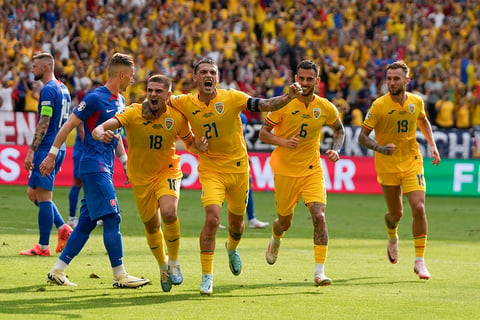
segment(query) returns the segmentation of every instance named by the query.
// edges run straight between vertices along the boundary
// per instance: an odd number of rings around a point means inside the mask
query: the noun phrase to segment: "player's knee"
[[[30,201],[35,204],[36,200],[36,193],[34,189],[30,188],[28,188],[27,191],[27,195]]]
[[[425,207],[424,203],[420,202],[412,206],[412,212],[413,216],[421,216],[425,215]]]
[[[145,229],[147,233],[152,234],[153,234],[157,233],[160,229],[160,225],[145,225]]]
[[[162,212],[162,218],[165,224],[166,223],[174,223],[177,219],[177,215],[175,211],[176,210],[167,210],[166,212]]]
[[[290,221],[281,221],[280,224],[280,228],[281,228],[283,232],[288,231],[291,226],[292,222]]]
[[[205,221],[205,227],[211,229],[218,229],[219,225],[220,225],[220,221],[219,217],[213,216],[212,217],[208,217]]]
[[[114,230],[119,229],[119,226],[121,222],[121,217],[119,213],[113,213],[102,217],[104,228],[105,231],[110,230]]]

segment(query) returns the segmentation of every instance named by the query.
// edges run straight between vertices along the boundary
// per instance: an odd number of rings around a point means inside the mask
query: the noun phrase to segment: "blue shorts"
[[[82,147],[76,147],[76,145],[75,144],[73,151],[73,177],[76,178],[80,178],[80,160],[82,153]]]
[[[60,171],[60,168],[64,160],[65,156],[65,150],[59,150],[56,158],[54,167],[50,174],[48,174],[44,178],[40,172],[40,165],[45,158],[48,154],[50,150],[38,150],[34,153],[33,164],[33,169],[29,172],[28,186],[33,189],[36,189],[37,187],[45,189],[53,192],[54,186],[54,182],[56,174]]]
[[[82,200],[82,206],[80,210],[80,215],[88,215],[91,220],[96,220],[106,215],[114,213],[120,213],[120,210],[118,206],[118,202],[115,189],[113,183],[112,176],[110,173],[102,172],[82,174],[80,176],[82,181],[84,193],[84,197]]]

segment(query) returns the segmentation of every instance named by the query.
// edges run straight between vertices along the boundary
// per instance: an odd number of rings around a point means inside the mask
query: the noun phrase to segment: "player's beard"
[[[303,90],[303,89],[302,87],[302,92],[301,96],[307,97],[313,95],[314,91],[314,87],[308,87],[307,90]]]
[[[390,94],[396,96],[400,95],[404,92],[405,88],[403,86],[395,90],[394,88],[389,88],[389,90]]]

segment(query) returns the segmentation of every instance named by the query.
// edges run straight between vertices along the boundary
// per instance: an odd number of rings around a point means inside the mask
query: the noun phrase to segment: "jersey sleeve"
[[[365,119],[362,125],[364,127],[369,130],[373,130],[377,124],[379,115],[378,114],[378,108],[376,107],[375,100],[367,113],[365,117]]]
[[[56,93],[53,87],[47,85],[41,90],[39,100],[40,109],[38,114],[51,117],[53,116],[53,111],[55,103],[56,95]]]
[[[96,96],[94,92],[92,92],[87,94],[84,98],[72,112],[82,120],[85,120],[91,116],[96,111],[96,104],[95,102]]]
[[[420,113],[419,111],[418,119],[425,119],[427,117],[426,114],[425,110],[424,101],[421,97],[419,97]]]
[[[283,113],[280,108],[280,110],[268,112],[265,118],[266,123],[273,127],[274,127],[279,123],[281,122]]]
[[[190,137],[193,133],[192,133],[190,124],[186,118],[181,114],[178,112],[178,117],[180,125],[178,134],[181,139],[186,139]]]
[[[330,101],[326,100],[327,110],[328,110],[327,113],[326,124],[330,125],[331,126],[335,125],[336,121],[337,123],[339,119],[339,114],[338,110]]]
[[[114,117],[120,122],[121,126],[126,127],[126,128],[129,126],[130,122],[131,115],[134,113],[135,107],[134,105],[129,105],[131,106],[127,106],[125,110],[117,113]]]
[[[186,100],[186,95],[182,94],[183,95],[172,95],[169,100],[169,104],[176,110],[183,114],[184,114],[184,110],[182,108],[182,102],[185,98]]]
[[[246,110],[247,106],[247,102],[250,97],[249,95],[243,92],[233,89],[229,89],[230,92],[232,96],[232,101],[234,101],[235,105],[235,106],[239,108],[239,111],[243,111]]]

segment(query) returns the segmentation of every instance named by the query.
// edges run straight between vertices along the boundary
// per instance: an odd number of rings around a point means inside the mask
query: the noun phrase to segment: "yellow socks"
[[[394,240],[398,238],[398,224],[396,227],[392,229],[393,228],[386,227],[386,231],[389,239]]]
[[[326,260],[328,248],[328,246],[324,245],[316,245],[315,243],[314,248],[315,264],[324,264]]]
[[[151,250],[159,265],[165,265],[167,262],[167,260],[164,248],[164,240],[162,232],[160,228],[156,233],[149,233],[145,230],[147,241],[148,244]]]
[[[213,274],[213,264],[214,252],[208,251],[203,251],[201,252],[200,253],[200,257],[202,269],[202,274]]]
[[[422,235],[414,237],[415,253],[416,258],[424,258],[425,250],[426,249],[427,235]]]
[[[164,222],[164,229],[163,231],[169,258],[169,260],[177,260],[178,256],[179,249],[180,243],[180,229],[179,218],[175,222],[168,224]]]
[[[230,251],[232,251],[236,250],[239,244],[241,239],[237,240],[233,239],[229,233],[227,245],[227,249]]]

